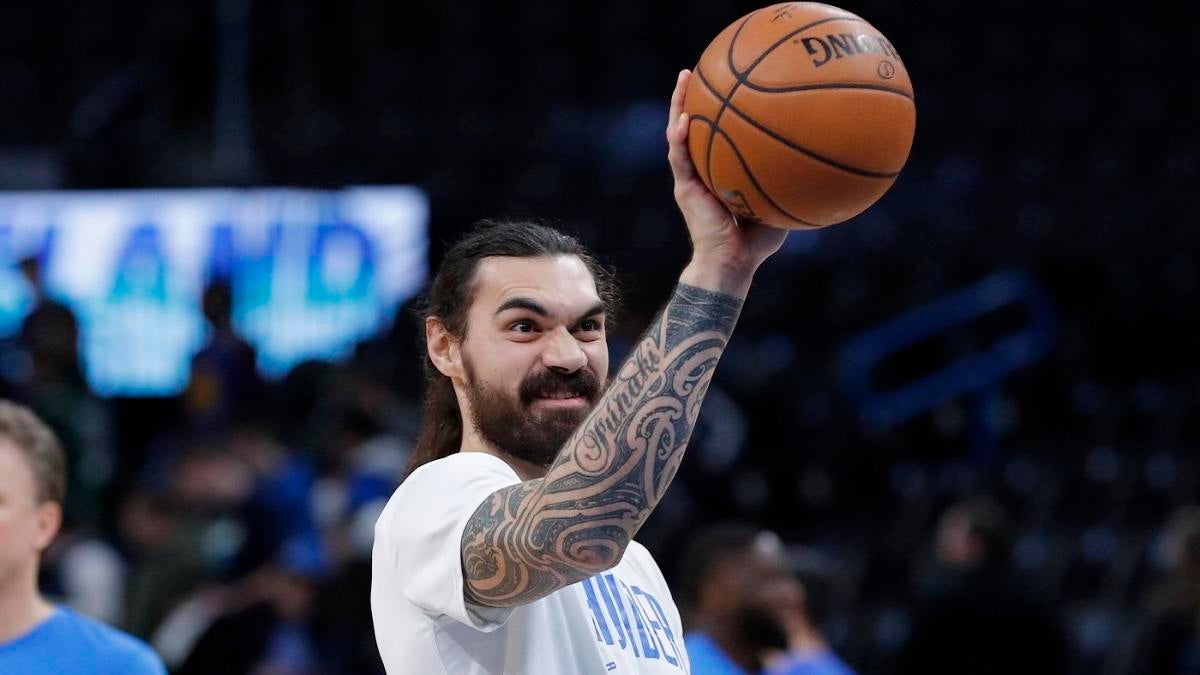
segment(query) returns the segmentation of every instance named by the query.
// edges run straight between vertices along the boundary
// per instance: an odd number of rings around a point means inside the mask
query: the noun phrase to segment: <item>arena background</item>
[[[481,216],[542,216],[575,233],[618,271],[625,300],[611,349],[621,357],[666,296],[688,254],[686,234],[672,200],[662,130],[673,79],[725,25],[758,5],[742,2],[468,3],[276,0],[78,2],[8,3],[0,12],[0,188],[0,321],[4,394],[33,404],[64,435],[72,460],[68,529],[46,558],[45,590],[149,639],[179,672],[248,672],[266,661],[279,672],[380,673],[367,601],[371,526],[380,503],[395,486],[417,423],[421,363],[410,297],[453,237]],[[984,493],[1004,504],[1014,522],[1012,567],[1062,618],[1074,673],[1198,672],[1140,667],[1162,613],[1162,588],[1197,588],[1195,568],[1173,579],[1167,523],[1200,497],[1197,263],[1198,89],[1188,71],[1200,58],[1195,17],[1076,1],[977,7],[941,0],[911,4],[858,0],[841,5],[868,19],[897,45],[915,84],[918,119],[913,155],[893,189],[863,216],[828,230],[795,233],[761,271],[711,392],[680,476],[639,537],[675,581],[681,544],[700,524],[736,516],[776,529],[796,551],[796,563],[823,569],[819,618],[835,649],[862,673],[892,673],[935,565],[936,522],[947,506]],[[220,193],[177,227],[162,213],[164,193],[134,193],[90,233],[88,204],[114,195],[56,191],[285,187],[288,192]],[[260,362],[202,322],[202,289],[224,279],[236,331],[251,338]],[[404,203],[353,215],[354,186],[403,186]],[[399,208],[407,236],[389,244],[357,233],[325,260],[319,230],[396,232]],[[291,217],[305,233],[297,245],[235,244]],[[18,263],[39,258],[51,299],[39,304]],[[80,364],[63,336],[62,306],[78,316]],[[260,276],[308,280],[290,301]],[[330,334],[346,316],[359,316],[358,332]],[[187,227],[204,230],[186,245],[169,243]],[[232,616],[198,638],[194,624]],[[1195,610],[1183,642],[1200,640]],[[324,295],[312,289],[322,279],[342,280]],[[152,355],[164,370],[138,374]],[[256,301],[278,309],[255,318]],[[295,640],[267,640],[280,627]]]

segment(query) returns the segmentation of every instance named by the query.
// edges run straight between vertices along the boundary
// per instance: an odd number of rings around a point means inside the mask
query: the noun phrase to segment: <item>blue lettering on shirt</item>
[[[665,635],[666,640],[661,642],[664,646],[664,658],[670,664],[678,666],[678,659],[679,653],[676,647],[675,639],[668,620],[661,606],[655,598],[635,585],[633,589],[634,594],[640,596],[646,600],[651,607],[658,620],[650,619],[651,631],[657,636],[661,633]],[[669,646],[674,653],[674,656],[665,652],[665,646]]]
[[[624,630],[621,624],[611,597],[603,581],[596,584],[607,610],[608,616],[611,617],[613,625],[619,641],[619,645],[622,650],[626,649],[627,643]],[[590,584],[592,578],[585,581]]]
[[[597,630],[597,641],[603,640],[607,645],[615,644],[612,635],[608,627],[606,619],[600,607],[598,599],[592,583],[592,578],[584,579],[582,584],[587,600],[588,605],[593,614],[593,623]]]
[[[657,639],[652,633],[650,640],[647,640],[646,623],[643,619],[643,612],[635,600],[632,592],[627,584],[621,581],[621,586],[624,590],[626,595],[629,599],[632,611],[638,630],[642,646],[642,653],[648,658],[655,659],[659,658],[659,650],[657,646]]]
[[[662,660],[680,669],[680,651],[674,634],[662,606],[654,596],[635,585],[631,586],[608,573],[583,580],[581,584],[592,619],[598,641],[623,651],[631,651],[637,659]]]
[[[623,602],[614,577],[612,574],[605,574],[604,578],[614,600],[620,615],[622,625],[625,631],[629,636],[629,641],[635,656],[641,656],[638,649]]]

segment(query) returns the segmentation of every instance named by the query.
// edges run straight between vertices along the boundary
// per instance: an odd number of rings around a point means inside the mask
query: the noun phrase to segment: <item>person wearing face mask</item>
[[[746,523],[720,523],[696,535],[687,545],[681,557],[681,602],[685,608],[685,642],[691,661],[693,675],[853,675],[853,671],[835,655],[805,608],[805,589],[790,569],[782,542],[775,533]]]

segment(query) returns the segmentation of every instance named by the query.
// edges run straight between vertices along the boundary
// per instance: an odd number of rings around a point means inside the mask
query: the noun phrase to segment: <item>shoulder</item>
[[[624,561],[638,571],[642,576],[666,586],[665,580],[659,567],[652,555],[643,545],[636,541],[630,541],[624,555]]]
[[[463,511],[473,512],[486,497],[497,490],[521,482],[515,472],[500,458],[482,452],[468,452],[455,454],[421,466],[403,481],[392,495],[376,523],[376,539],[388,540],[425,529],[435,528],[447,520],[456,520]]]
[[[695,631],[688,631],[684,636],[684,643],[688,658],[694,672],[721,673],[725,675],[735,674],[741,672],[729,660],[712,639],[705,634]]]
[[[635,541],[631,541],[624,554],[622,564],[627,570],[631,570],[637,577],[639,585],[645,590],[652,592],[676,624],[680,623],[679,616],[670,587],[657,563],[650,552],[642,545]]]
[[[58,608],[78,639],[77,646],[86,645],[98,664],[103,664],[107,671],[126,673],[133,675],[156,675],[165,674],[165,668],[160,658],[149,645],[137,638],[94,619],[84,616],[64,607]]]
[[[428,482],[442,480],[459,481],[478,474],[494,474],[510,477],[515,481],[519,480],[510,466],[500,458],[485,452],[459,452],[425,464],[415,470],[400,486],[401,491],[408,485],[417,485]]]
[[[393,494],[388,506],[394,508],[398,504],[408,503],[427,506],[452,500],[455,495],[470,491],[477,486],[491,487],[492,490],[521,481],[509,465],[499,458],[483,452],[460,452],[421,466],[405,479]]]
[[[627,548],[627,554],[631,554],[640,559],[648,559],[652,561],[654,560],[647,548],[639,542],[635,540],[631,540]]]

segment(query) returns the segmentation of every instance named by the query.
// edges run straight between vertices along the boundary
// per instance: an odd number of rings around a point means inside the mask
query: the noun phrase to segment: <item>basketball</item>
[[[893,185],[909,154],[914,136],[916,111],[911,80],[893,44],[865,20],[845,10],[819,3],[798,2],[770,5],[738,19],[715,38],[701,56],[686,90],[685,112],[689,114],[688,144],[692,159],[706,185],[740,217],[787,229],[817,228],[843,222],[866,210]]]

